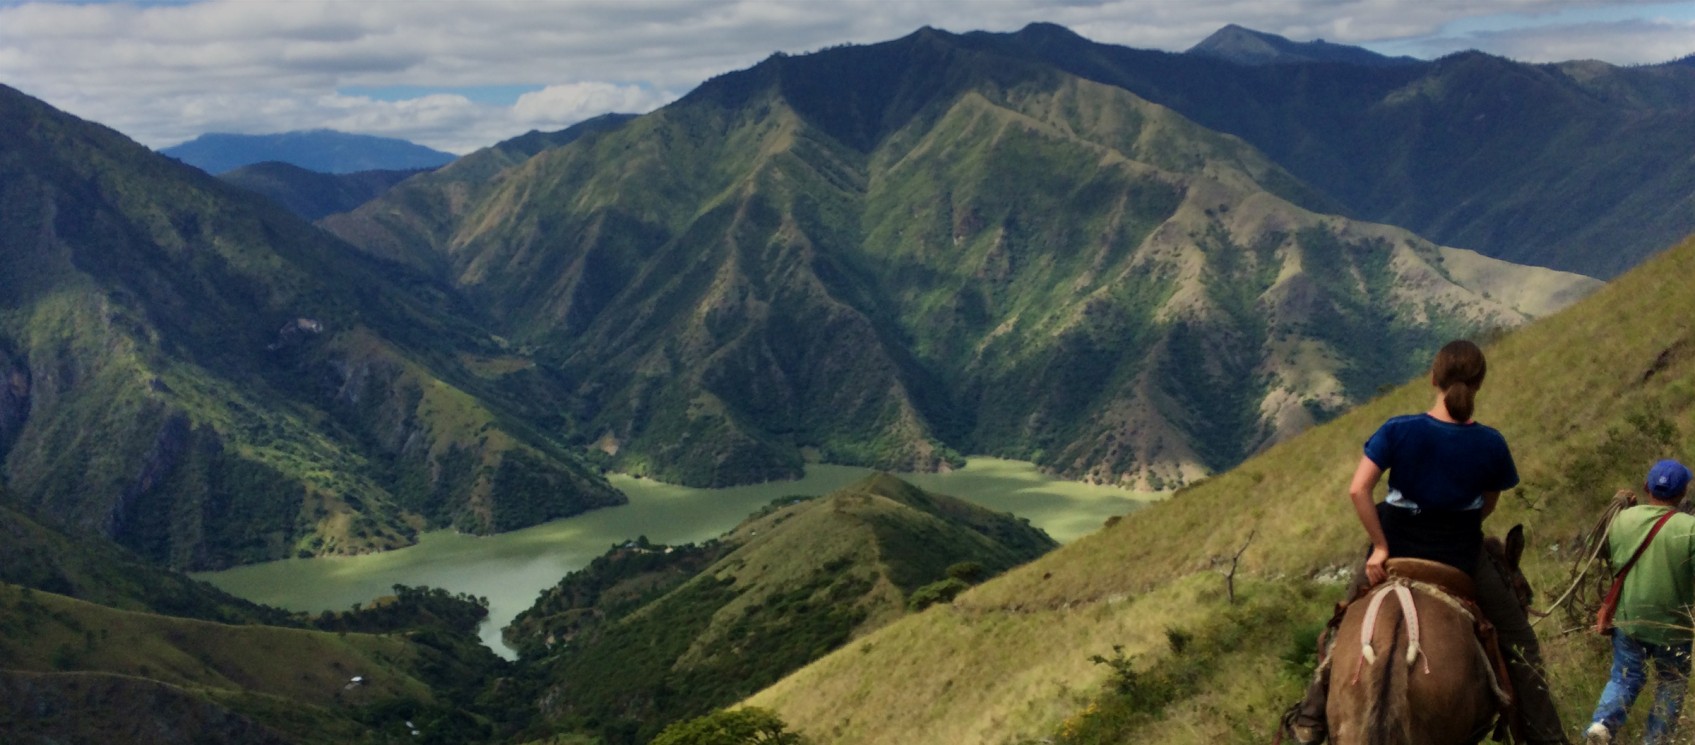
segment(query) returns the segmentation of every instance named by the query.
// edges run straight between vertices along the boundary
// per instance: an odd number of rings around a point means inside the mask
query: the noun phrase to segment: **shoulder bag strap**
[[[1678,514],[1678,510],[1674,507],[1654,523],[1647,535],[1626,563],[1619,569],[1597,614],[1596,630],[1604,635],[1612,632],[1612,620],[1617,608],[1625,576],[1641,556],[1660,530],[1674,515]]]

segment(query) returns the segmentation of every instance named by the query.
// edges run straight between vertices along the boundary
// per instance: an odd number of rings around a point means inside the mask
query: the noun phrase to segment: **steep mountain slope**
[[[344,174],[377,170],[410,170],[435,168],[452,161],[456,156],[400,139],[340,132],[331,130],[310,130],[261,135],[209,133],[158,152],[212,174],[222,174],[246,166],[267,162],[281,162],[319,173]]]
[[[1088,707],[1112,672],[1088,661],[1122,644],[1131,688],[1148,696],[1099,741],[1267,741],[1280,709],[1295,698],[1312,663],[1312,637],[1342,585],[1337,573],[1356,560],[1365,540],[1344,495],[1363,442],[1387,416],[1426,409],[1433,397],[1426,381],[1417,380],[1188,490],[967,593],[952,604],[895,623],[831,655],[751,699],[827,743],[1002,743],[1049,737],[1060,743],[1104,714]],[[1544,606],[1571,582],[1567,574],[1587,530],[1617,489],[1632,487],[1657,457],[1687,457],[1695,440],[1695,300],[1681,286],[1695,268],[1695,240],[1660,255],[1568,310],[1512,333],[1489,346],[1489,377],[1480,395],[1479,418],[1501,430],[1511,443],[1524,484],[1505,495],[1488,528],[1498,534],[1516,522],[1528,526],[1526,568]],[[1609,651],[1603,638],[1564,632],[1584,624],[1583,612],[1557,613],[1539,626],[1554,691],[1569,724],[1585,721]],[[1235,606],[1228,602],[1220,573],[1239,552]]]
[[[1242,65],[1201,55],[1155,52],[1094,43],[1057,26],[1038,23],[1014,34],[970,34],[970,44],[1049,62],[1082,77],[1123,88],[1216,130],[1240,136],[1298,177],[1346,207],[1348,216],[1398,225],[1441,243],[1473,249],[1498,258],[1610,278],[1695,230],[1695,144],[1686,134],[1695,129],[1695,69],[1674,65],[1622,68],[1591,61],[1532,66],[1469,51],[1426,63],[1387,66],[1348,64]]]
[[[639,544],[619,548],[547,592],[506,631],[553,683],[540,704],[549,717],[597,733],[612,743],[644,743],[667,724],[731,704],[819,656],[904,614],[909,600],[934,583],[949,584],[950,566],[972,564],[951,571],[989,577],[1052,550],[1058,544],[1027,522],[950,497],[931,494],[887,475],[876,475],[826,496],[778,503],[706,546],[662,547]]]
[[[564,146],[587,136],[618,130],[636,117],[625,114],[606,114],[551,133],[534,131],[467,155],[430,174],[428,188],[409,188],[390,195],[389,203],[400,208],[377,226],[365,220],[333,216],[325,222],[332,230],[373,254],[441,276],[451,276],[445,249],[438,241],[462,215],[469,195],[488,189],[503,178],[501,173],[546,150]]]
[[[15,509],[4,506],[4,493],[0,490],[0,582],[66,596],[119,609],[135,610],[228,623],[264,623],[281,626],[290,623],[285,612],[250,603],[177,573],[155,567],[103,539],[69,535],[40,524]]]
[[[384,170],[339,174],[320,173],[289,164],[272,161],[241,167],[221,174],[219,178],[227,183],[265,196],[305,220],[316,220],[331,214],[349,211],[377,197],[401,181],[424,171],[420,170]]]
[[[1420,63],[1417,59],[1409,57],[1390,57],[1358,47],[1326,43],[1322,40],[1302,43],[1293,41],[1281,36],[1245,28],[1231,23],[1187,50],[1185,54],[1217,58],[1246,65],[1320,63],[1335,63],[1357,65],[1399,65]]]
[[[710,81],[678,103],[612,131],[539,153],[491,178],[460,179],[459,164],[420,178],[325,226],[372,253],[439,273],[580,395],[584,432],[622,468],[694,485],[793,477],[805,457],[905,470],[947,467],[962,450],[1030,459],[1069,476],[1157,487],[1179,484],[1223,467],[1410,374],[1422,349],[1448,334],[1518,324],[1526,311],[1490,297],[1444,265],[1445,250],[1399,230],[1327,217],[1334,204],[1239,140],[1214,133],[1132,95],[927,29],[895,42],[772,60]],[[1595,284],[1578,277],[1499,265],[1518,285],[1579,294]]]
[[[8,88],[0,87],[0,403],[0,457],[11,498],[37,516],[78,532],[110,536],[148,559],[183,568],[206,568],[300,554],[355,552],[406,544],[422,526],[454,524],[469,530],[508,529],[623,499],[602,478],[526,423],[524,413],[553,416],[546,384],[477,326],[451,293],[397,267],[368,259],[271,204],[146,150],[110,130],[75,119]]]

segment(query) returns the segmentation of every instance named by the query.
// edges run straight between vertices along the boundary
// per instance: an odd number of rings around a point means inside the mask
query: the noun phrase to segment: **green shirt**
[[[1691,608],[1695,603],[1695,517],[1681,513],[1670,518],[1625,577],[1614,625],[1636,640],[1655,645],[1679,644],[1691,642]],[[1639,505],[1620,512],[1612,521],[1609,538],[1610,555],[1613,567],[1622,567],[1636,551],[1651,528],[1671,507],[1651,505]]]

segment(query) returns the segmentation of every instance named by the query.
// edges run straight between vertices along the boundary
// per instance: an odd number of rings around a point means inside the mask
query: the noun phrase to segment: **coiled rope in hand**
[[[1636,495],[1629,490],[1621,490],[1616,493],[1599,519],[1583,538],[1584,551],[1574,562],[1570,573],[1573,579],[1570,587],[1543,612],[1531,611],[1535,617],[1531,622],[1532,627],[1564,605],[1568,615],[1578,628],[1586,628],[1599,608],[1602,598],[1611,582],[1610,558],[1604,562],[1608,566],[1591,581],[1586,582],[1598,558],[1602,556],[1608,545],[1608,533],[1614,517],[1623,510],[1636,504]]]

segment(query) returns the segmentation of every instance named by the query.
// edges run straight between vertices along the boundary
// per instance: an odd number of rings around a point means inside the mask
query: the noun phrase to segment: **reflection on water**
[[[802,480],[719,489],[694,489],[620,475],[611,476],[612,483],[628,495],[630,503],[495,536],[473,536],[447,532],[424,533],[416,546],[373,555],[286,560],[195,575],[241,597],[293,610],[316,611],[347,608],[390,593],[394,584],[423,585],[488,597],[491,617],[479,630],[484,641],[501,654],[511,655],[500,641],[500,628],[536,601],[537,595],[615,544],[644,534],[654,542],[672,544],[703,541],[724,533],[761,506],[783,496],[825,494],[870,474],[868,469],[811,464]],[[1055,479],[1040,473],[1031,463],[973,457],[964,469],[945,474],[900,474],[903,478],[925,489],[955,496],[1026,518],[1063,543],[1098,529],[1108,517],[1123,514],[1158,496]]]

